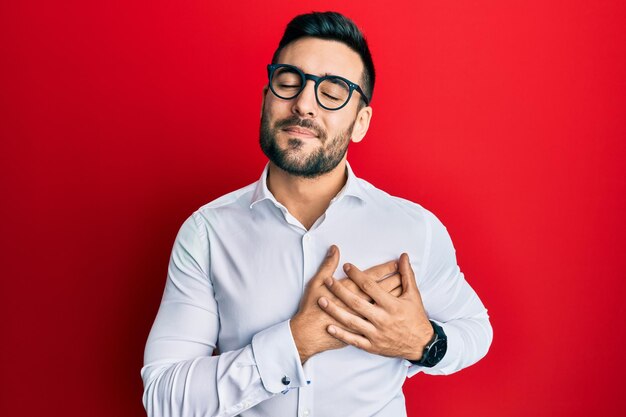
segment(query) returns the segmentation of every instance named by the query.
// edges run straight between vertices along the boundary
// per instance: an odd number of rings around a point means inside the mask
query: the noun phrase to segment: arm
[[[234,416],[262,401],[269,399],[287,388],[293,388],[307,384],[291,334],[288,322],[279,323],[256,334],[249,345],[237,350],[222,353],[218,356],[212,356],[217,340],[220,323],[210,275],[209,242],[203,229],[193,215],[184,223],[176,239],[169,264],[167,281],[160,308],[146,345],[144,363],[141,373],[144,384],[143,402],[149,417],[182,416]],[[291,381],[288,387],[281,381],[284,375],[289,375]]]
[[[448,349],[442,361],[433,368],[414,366],[409,370],[409,377],[420,371],[435,375],[446,375],[458,371],[475,363],[487,354],[493,338],[493,332],[486,309],[476,293],[465,279],[457,263],[454,246],[444,225],[431,213],[426,210],[425,215],[429,228],[424,270],[420,280],[420,287],[425,308],[430,319],[441,325],[448,338]]]

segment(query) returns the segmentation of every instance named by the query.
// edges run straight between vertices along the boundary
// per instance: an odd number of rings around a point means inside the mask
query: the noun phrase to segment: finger
[[[372,348],[372,344],[366,337],[349,332],[334,325],[329,325],[327,328],[327,332],[332,336],[345,343],[356,347],[369,352]]]
[[[400,274],[396,272],[392,275],[380,281],[379,280],[379,285],[385,292],[389,293],[402,285],[402,280]]]
[[[325,280],[324,282],[328,289],[350,309],[354,311],[354,312],[371,321],[376,312],[376,307],[361,298],[340,284],[336,284],[336,280],[331,277]]]
[[[331,245],[329,249],[316,274],[313,279],[317,284],[322,285],[325,278],[332,277],[332,276],[338,266],[340,256],[339,255],[339,250],[337,246]]]
[[[313,302],[315,305],[320,297],[326,297],[336,303],[340,307],[346,310],[351,310],[339,299],[326,287],[322,281],[321,287],[316,290],[314,296],[316,297]]]
[[[420,294],[416,283],[414,273],[410,264],[409,258],[407,254],[403,253],[400,257],[399,262],[399,272],[400,272],[403,290],[403,296],[406,295],[408,296],[414,293]]]
[[[318,301],[319,306],[328,314],[348,330],[366,336],[376,329],[370,322],[369,322],[358,316],[338,307],[336,304],[324,297],[321,297]]]
[[[366,301],[371,302],[373,301],[370,296],[365,293],[361,291],[357,284],[352,281],[351,279],[347,278],[343,278],[336,281],[358,296]]]
[[[395,297],[399,297],[402,293],[402,291],[403,291],[401,286],[399,286],[397,287],[389,293],[391,295]]]
[[[318,272],[315,277],[311,280],[307,286],[306,292],[303,296],[303,300],[308,299],[307,304],[309,304],[317,307],[318,305],[317,301],[321,297],[326,297],[336,303],[337,305],[346,310],[351,310],[348,306],[335,296],[324,283],[324,279],[328,278],[330,277],[325,277]],[[334,281],[340,283],[346,279],[342,279],[339,280]]]
[[[377,282],[385,282],[383,289],[388,292],[401,285],[400,277],[397,270],[398,266],[397,261],[391,261],[377,265],[366,270],[363,272],[370,274]],[[348,278],[340,280],[341,284],[363,299],[369,302],[373,302],[372,298],[367,294],[363,292],[355,282]],[[392,277],[394,277],[392,281],[387,281]]]
[[[376,304],[382,305],[389,300],[390,295],[379,286],[379,284],[364,272],[359,270],[356,266],[349,264],[344,264],[344,270],[350,279],[356,283],[362,291],[370,296]]]
[[[377,281],[383,279],[393,273],[398,271],[398,262],[394,260],[382,264],[376,265],[368,269],[364,270],[364,272],[373,276],[374,276]]]
[[[402,288],[401,277],[399,273],[395,273],[390,277],[386,278],[379,282],[379,284],[383,290],[396,298],[402,294]],[[371,297],[359,289],[356,283],[348,278],[337,279],[336,281],[364,300],[370,303],[374,302]],[[340,302],[342,307],[346,306],[338,299],[331,294],[333,301]]]

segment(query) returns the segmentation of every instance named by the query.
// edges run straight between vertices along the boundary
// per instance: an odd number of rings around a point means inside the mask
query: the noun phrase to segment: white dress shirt
[[[224,196],[200,208],[182,225],[173,247],[163,299],[147,343],[142,374],[144,385],[143,403],[150,417],[182,416],[357,417],[369,416],[388,417],[406,416],[402,386],[406,378],[422,371],[428,374],[450,374],[474,363],[486,354],[492,339],[492,331],[485,308],[458,268],[452,243],[445,228],[432,213],[412,202],[389,195],[355,176],[348,164],[346,184],[321,217],[307,231],[267,189],[267,165],[259,181]],[[302,366],[290,329],[289,320],[296,312],[306,284],[314,276],[331,244],[339,246],[341,257],[335,278],[344,277],[341,267],[347,261],[363,269],[397,258],[403,252],[408,252],[428,317],[442,326],[448,338],[448,350],[442,361],[433,368],[421,368],[403,359],[374,355],[350,346],[317,354]],[[221,354],[211,356],[216,347]]]

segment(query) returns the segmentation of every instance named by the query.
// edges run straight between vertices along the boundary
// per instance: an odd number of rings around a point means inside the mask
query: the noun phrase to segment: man
[[[372,116],[371,100],[375,77],[369,49],[359,29],[344,16],[332,12],[301,15],[290,22],[268,69],[268,82],[263,99],[260,144],[270,161],[258,181],[201,207],[182,226],[173,249],[163,301],[147,343],[142,374],[145,389],[143,400],[149,416],[369,416],[394,417],[406,415],[402,386],[405,378],[421,371],[431,374],[448,374],[470,365],[485,355],[493,337],[486,310],[457,267],[453,247],[445,228],[432,214],[416,204],[386,194],[355,176],[346,160],[347,144],[364,139]]]

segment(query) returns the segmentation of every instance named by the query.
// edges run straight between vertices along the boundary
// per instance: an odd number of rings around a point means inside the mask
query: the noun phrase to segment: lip
[[[287,133],[291,135],[308,138],[317,138],[318,136],[317,134],[312,131],[308,129],[297,126],[291,126],[283,129],[282,130]]]

